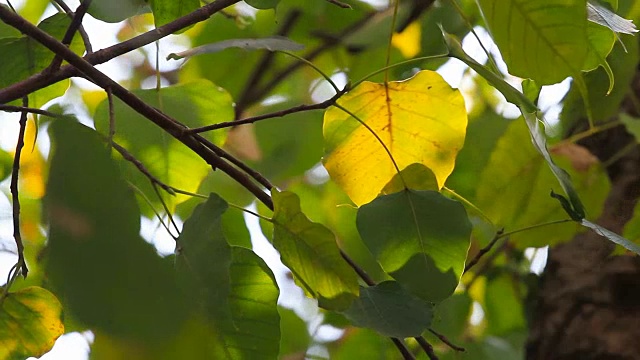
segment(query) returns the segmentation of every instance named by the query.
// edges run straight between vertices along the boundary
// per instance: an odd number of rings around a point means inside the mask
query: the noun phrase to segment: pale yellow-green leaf
[[[360,205],[370,202],[397,173],[389,155],[378,139],[373,135],[372,130],[388,149],[401,170],[414,163],[424,164],[435,174],[439,188],[443,185],[453,170],[457,154],[464,144],[467,122],[464,100],[459,91],[450,87],[438,73],[431,71],[421,71],[409,80],[389,83],[387,92],[384,84],[365,82],[341,98],[337,103],[357,116],[367,127],[338,107],[332,107],[325,113],[324,122],[325,153],[324,164],[331,177],[349,196],[355,204]]]
[[[29,287],[19,291],[7,294],[0,304],[0,359],[24,359],[31,356],[39,357],[51,349],[56,339],[64,333],[64,326],[62,322],[62,306],[56,297],[48,291],[39,287]]]

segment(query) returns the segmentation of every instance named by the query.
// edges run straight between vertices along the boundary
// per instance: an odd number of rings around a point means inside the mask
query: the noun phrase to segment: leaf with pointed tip
[[[408,292],[398,283],[394,281],[386,281],[371,287],[361,287],[359,296],[353,303],[350,308],[344,311],[344,315],[356,326],[371,328],[386,336],[400,338],[420,336],[431,324],[433,316],[433,306],[429,303]]]
[[[414,163],[420,163],[431,169],[441,188],[453,170],[456,156],[464,144],[467,122],[467,116],[463,98],[458,90],[453,88],[435,71],[422,71],[406,81],[388,83],[388,91],[384,84],[364,82],[338,100],[338,104],[358,117],[359,121],[338,107],[330,107],[325,113],[323,130],[326,155],[323,162],[332,179],[346,192],[354,203],[359,206],[373,200],[383,188],[398,173],[391,159],[391,155],[400,170]]]
[[[608,9],[593,1],[587,1],[588,18],[589,20],[606,27],[616,33],[633,34],[639,32],[631,20],[625,19]]]
[[[6,294],[0,301],[0,352],[0,359],[15,360],[24,359],[30,357],[40,357],[52,348],[56,339],[64,333],[64,326],[62,322],[62,306],[56,297],[48,291],[42,288],[34,286]]]
[[[588,47],[587,37],[586,0],[478,0],[480,7],[494,39],[502,54],[511,74],[524,78],[530,78],[542,85],[554,84],[574,75],[583,69]]]
[[[342,257],[332,232],[321,224],[312,222],[301,212],[299,199],[296,194],[289,192],[279,192],[274,188],[272,194],[275,209],[273,217],[274,230],[272,243],[279,252],[283,263],[292,271],[295,281],[304,289],[306,293],[318,299],[321,307],[333,310],[342,310],[347,308],[358,294],[358,287],[355,273]]]
[[[238,48],[246,50],[250,50],[265,49],[269,51],[298,51],[304,49],[304,45],[295,42],[283,36],[273,36],[259,39],[230,39],[196,47],[192,49],[177,53],[172,53],[167,56],[167,60],[171,59],[176,60],[203,54],[215,53],[230,48]]]
[[[455,289],[461,276],[470,243],[471,226],[464,207],[456,201],[447,198],[435,191],[422,191],[406,190],[401,192],[379,197],[372,202],[359,208],[357,218],[357,228],[364,242],[385,271],[413,293],[427,301],[439,301],[451,295]]]
[[[191,308],[197,313],[205,316],[199,318],[209,328],[211,340],[209,346],[204,346],[214,358],[227,359],[273,359],[278,353],[280,337],[279,316],[277,310],[277,300],[279,292],[272,273],[263,261],[249,249],[229,246],[224,236],[222,218],[228,207],[227,203],[215,194],[211,194],[207,201],[197,206],[192,215],[186,222],[177,243],[176,270],[186,293],[196,305]]]

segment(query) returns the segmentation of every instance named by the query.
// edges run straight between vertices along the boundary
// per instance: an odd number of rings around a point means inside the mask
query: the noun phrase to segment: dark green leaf
[[[107,22],[112,23],[120,22],[130,17],[142,12],[147,5],[145,0],[111,0],[107,1],[101,0],[91,2],[88,13],[97,19]]]
[[[153,14],[156,27],[159,27],[168,23],[178,18],[188,14],[199,8],[200,4],[199,0],[150,0],[150,4]]]
[[[257,9],[267,9],[276,8],[276,7],[280,1],[281,0],[246,0],[245,2],[249,5]]]
[[[415,294],[426,300],[439,301],[451,295],[455,289],[461,276],[470,242],[471,226],[464,207],[456,201],[451,200],[434,191],[420,191],[406,190],[399,193],[378,197],[372,202],[359,208],[357,219],[357,227],[364,242],[382,266],[384,270]]]
[[[96,330],[100,330],[118,337],[127,337],[133,340],[160,341],[175,332],[184,318],[184,307],[170,263],[158,257],[154,248],[140,238],[140,214],[132,193],[109,157],[105,145],[96,132],[71,120],[58,120],[50,125],[53,144],[53,153],[47,188],[46,200],[47,220],[50,225],[47,264],[48,278],[65,305],[65,309],[80,321]]]
[[[386,336],[402,338],[418,336],[431,325],[433,314],[433,309],[432,305],[406,291],[401,285],[394,281],[386,281],[372,287],[361,287],[360,295],[344,313],[355,326],[371,328]]]

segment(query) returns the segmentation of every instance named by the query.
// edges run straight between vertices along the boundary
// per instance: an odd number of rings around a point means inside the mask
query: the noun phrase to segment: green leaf
[[[251,6],[257,9],[267,9],[276,8],[276,7],[280,1],[281,0],[245,0],[246,3]]]
[[[476,204],[495,224],[506,227],[507,232],[556,220],[569,218],[557,201],[549,197],[550,189],[558,189],[558,184],[552,173],[548,171],[544,160],[532,146],[525,145],[530,137],[526,125],[519,119],[511,122],[503,136],[498,139],[488,161],[476,183]],[[586,209],[590,216],[597,217],[610,188],[607,176],[595,157],[582,147],[575,145],[567,145],[551,148],[556,160],[568,170],[577,190],[582,195]],[[518,233],[511,236],[513,243],[520,248],[544,246],[567,240],[581,228],[570,222]]]
[[[0,63],[0,88],[16,83],[45,69],[50,64],[54,57],[53,52],[27,36],[9,37],[0,39],[0,53],[4,54],[3,59]],[[29,94],[29,106],[39,108],[50,100],[63,95],[70,82],[66,80]],[[39,28],[61,41],[70,23],[70,18],[65,14],[59,13],[47,18],[38,24]],[[69,48],[79,55],[85,50],[79,36],[75,36]]]
[[[587,36],[587,11],[586,0],[479,0],[478,2],[494,39],[500,50],[511,74],[524,78],[530,78],[542,85],[558,83],[568,76],[572,76],[583,69],[588,47]]]
[[[433,314],[433,309],[432,305],[405,290],[400,284],[394,281],[386,281],[371,287],[361,287],[360,295],[344,313],[347,318],[356,326],[371,328],[383,335],[393,337],[401,338],[418,336],[431,325]]]
[[[200,3],[199,0],[150,0],[150,6],[153,13],[155,24],[157,28],[194,11],[200,7]]]
[[[364,242],[381,265],[383,269],[413,293],[428,301],[439,301],[451,295],[455,289],[462,273],[470,242],[471,226],[464,207],[456,201],[447,198],[437,192],[407,190],[402,192],[379,197],[372,202],[363,206],[358,210],[357,227]]]
[[[620,104],[628,93],[638,62],[638,43],[634,37],[625,36],[623,39],[627,52],[620,46],[615,46],[607,59],[616,80],[610,93],[604,84],[610,76],[603,68],[599,68],[584,75],[586,85],[589,90],[588,98],[594,123],[598,124],[609,120],[619,112]],[[571,128],[580,119],[586,116],[585,103],[576,85],[572,85],[571,89],[565,98],[564,105],[560,118],[564,127]]]
[[[142,12],[147,5],[145,0],[110,0],[108,1],[95,1],[91,3],[89,8],[88,13],[97,19],[100,20],[111,23],[119,22],[127,19]]]
[[[140,237],[140,214],[133,195],[107,153],[106,147],[96,132],[70,119],[59,119],[50,125],[53,148],[45,201],[47,221],[50,225],[46,268],[49,281],[65,305],[65,309],[77,319],[93,329],[106,332],[117,337],[126,337],[133,341],[161,341],[174,334],[184,319],[185,304],[179,293],[172,268],[168,260],[158,257],[154,248]]]
[[[505,335],[512,331],[526,328],[526,324],[525,315],[522,303],[523,301],[522,297],[525,290],[521,283],[515,281],[510,277],[505,274],[488,279],[486,287],[484,299],[484,308],[488,326],[488,332],[495,335]],[[509,308],[509,312],[504,310]]]
[[[62,322],[62,306],[56,297],[48,291],[39,287],[29,287],[18,291],[7,293],[4,298],[0,299],[0,349],[0,358],[8,360],[19,360],[31,357],[40,357],[52,348],[56,339],[64,333],[64,326]]]
[[[275,209],[273,217],[274,231],[272,244],[279,251],[283,263],[292,271],[295,280],[311,297],[318,298],[320,307],[335,310],[342,310],[347,308],[358,293],[358,287],[355,273],[341,256],[332,232],[321,224],[311,222],[301,211],[299,198],[292,192],[282,192],[272,189],[272,195]]]
[[[198,205],[189,219],[185,222],[183,230],[177,242],[176,268],[185,292],[195,303],[193,309],[205,317],[200,319],[207,327],[211,339],[208,344],[201,344],[202,351],[217,359],[244,359],[248,358],[265,359],[273,358],[278,355],[280,336],[280,327],[277,309],[277,300],[279,292],[272,273],[266,265],[258,256],[248,249],[229,246],[224,236],[221,218],[229,205],[218,196],[213,193],[205,203]]]
[[[151,173],[165,183],[187,192],[196,192],[201,182],[212,168],[188,148],[163,130],[119,100],[114,100],[115,141],[124,147],[146,166]],[[205,80],[200,80],[163,88],[158,91],[154,89],[132,91],[148,104],[162,110],[168,115],[190,127],[199,127],[216,122],[229,121],[234,118],[232,99],[226,91]],[[157,209],[161,208],[149,181],[142,176],[137,168],[126,161],[122,166],[127,177],[149,197],[154,200],[153,204]],[[95,118],[96,129],[105,135],[109,134],[110,123],[107,99],[97,107]],[[217,145],[222,145],[226,136],[226,131],[219,130],[202,135],[207,139]],[[176,205],[190,198],[188,195],[178,195],[166,198],[171,211]],[[144,214],[151,215],[151,211]]]
[[[293,310],[281,307],[278,308],[280,316],[281,335],[280,346],[280,357],[283,358],[290,356],[304,355],[311,343],[311,338],[307,329],[307,325]]]
[[[624,125],[627,131],[634,136],[637,142],[640,142],[640,119],[632,117],[627,114],[623,113],[622,112],[619,116],[620,120]]]
[[[430,169],[421,164],[416,163],[408,166],[399,173],[394,176],[381,191],[381,195],[385,195],[402,191],[406,188],[417,190],[439,190],[436,177]]]
[[[472,305],[472,300],[468,294],[466,292],[462,293],[457,293],[446,299],[436,306],[435,311],[432,328],[448,337],[451,340],[463,335],[467,327],[467,322],[471,313]]]

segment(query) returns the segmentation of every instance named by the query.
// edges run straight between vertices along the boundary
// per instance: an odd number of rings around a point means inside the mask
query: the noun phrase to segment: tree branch
[[[72,18],[72,20],[62,40],[62,44],[63,44],[69,47],[72,41],[76,31],[82,26],[82,20],[88,9],[92,1],[93,0],[84,0],[80,4]],[[58,53],[56,55],[47,69],[44,70],[44,72],[53,72],[57,71],[60,67],[62,63],[62,58]]]
[[[87,55],[93,52],[92,46],[89,37],[81,23],[78,25],[78,31],[83,41]],[[75,15],[68,5],[62,0],[52,0],[56,4],[73,20],[75,19]]]
[[[239,0],[218,0],[201,7],[195,11],[161,27],[152,30],[128,40],[98,51],[86,55],[84,58],[89,64],[96,65],[104,63],[112,59],[163,38],[173,33],[195,24],[206,20],[216,13],[229,6],[241,1]],[[81,72],[71,65],[64,65],[57,72],[53,73],[41,72],[19,82],[0,90],[0,104],[10,102],[21,98],[26,95],[65,79],[75,76],[82,76]]]
[[[16,276],[20,270],[24,278],[27,278],[28,270],[24,257],[24,246],[21,235],[20,228],[20,211],[19,188],[19,176],[21,153],[24,146],[24,138],[26,130],[28,112],[23,110],[19,122],[20,125],[18,138],[14,158],[11,176],[10,189],[13,207],[13,234],[17,249],[18,259],[16,266]],[[28,97],[23,97],[23,107],[28,107]]]
[[[213,167],[217,168],[226,173],[251,192],[259,199],[266,204],[272,204],[271,198],[254,183],[243,173],[222,159],[215,153],[203,145],[194,137],[185,133],[185,126],[148,104],[97,69],[91,64],[77,55],[57,40],[16,14],[5,8],[0,7],[0,20],[14,27],[40,43],[60,56],[104,89],[109,88],[112,93],[133,109],[150,120],[191,149]],[[222,148],[217,151],[223,152]]]

